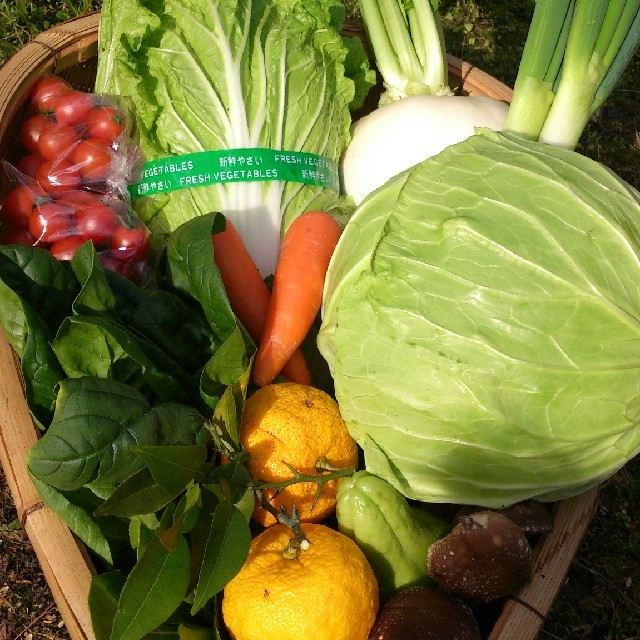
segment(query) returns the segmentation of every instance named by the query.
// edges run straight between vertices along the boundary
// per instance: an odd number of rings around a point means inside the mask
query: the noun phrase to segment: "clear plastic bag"
[[[132,121],[122,100],[112,96],[88,93],[72,89],[64,80],[55,76],[44,76],[32,88],[27,112],[20,126],[18,137],[24,152],[15,163],[19,171],[37,180],[47,192],[84,189],[103,193],[116,190],[125,191],[128,184],[138,179],[143,162],[138,146],[132,139],[129,123]]]
[[[70,260],[78,247],[88,240],[93,243],[100,259],[104,266],[134,280],[142,280],[146,267],[146,260],[150,244],[150,233],[135,213],[126,194],[120,191],[98,192],[82,189],[46,191],[37,180],[22,173],[9,163],[3,160],[4,167],[9,176],[12,186],[0,207],[0,237],[3,244],[23,244],[41,247],[50,251],[59,260]]]
[[[113,97],[77,91],[58,76],[44,76],[37,81],[31,91],[28,108],[19,128],[18,137],[23,151],[14,165],[3,161],[11,186],[0,208],[0,241],[5,244],[24,244],[48,249],[58,260],[70,260],[78,247],[88,240],[92,242],[104,266],[134,280],[144,279],[151,234],[131,208],[128,185],[138,179],[143,160],[137,144],[133,141],[128,123],[132,121],[120,100]]]

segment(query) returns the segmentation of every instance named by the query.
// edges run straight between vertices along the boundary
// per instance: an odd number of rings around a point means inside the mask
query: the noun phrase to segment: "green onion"
[[[640,44],[640,0],[537,0],[515,85],[505,129],[529,138],[572,149],[576,146],[589,120],[608,97]]]
[[[437,0],[359,0],[360,11],[383,83],[386,90],[381,99],[381,104],[412,95],[429,94],[452,94],[448,86],[448,70],[442,25],[437,9]]]

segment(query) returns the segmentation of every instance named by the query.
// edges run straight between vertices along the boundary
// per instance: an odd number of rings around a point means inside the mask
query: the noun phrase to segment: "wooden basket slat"
[[[31,418],[24,395],[19,363],[3,329],[0,328],[0,401],[2,408],[0,415],[0,462],[5,474],[19,518],[32,544],[57,606],[68,630],[72,640],[93,640],[87,597],[93,568],[85,549],[79,544],[68,528],[56,515],[43,505],[29,475],[26,460],[27,451],[37,441],[38,433]]]
[[[24,399],[19,362],[0,327],[0,405],[3,409],[0,415],[0,460],[20,518],[31,541],[72,640],[94,640],[87,603],[89,585],[94,569],[84,546],[76,540],[64,523],[45,507],[39,508],[40,500],[29,476],[26,464],[26,453],[38,436]],[[99,13],[95,12],[45,31],[11,58],[0,70],[0,158],[14,161],[19,151],[15,131],[24,111],[29,90],[38,77],[54,72],[64,77],[76,88],[91,92],[96,68]],[[565,578],[568,569],[596,508],[598,490],[594,489],[577,497],[557,503],[554,508],[555,530],[539,541],[535,549],[535,567],[533,579],[519,595],[520,602],[513,600],[506,604],[487,640],[535,640]],[[511,98],[511,89],[480,69],[449,55],[450,86],[467,95],[486,95],[508,102]],[[351,35],[363,35],[360,25],[349,23],[345,28]],[[0,200],[9,188],[4,174],[0,183]]]

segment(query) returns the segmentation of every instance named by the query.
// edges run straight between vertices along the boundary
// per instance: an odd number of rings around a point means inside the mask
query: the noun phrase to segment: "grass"
[[[640,520],[637,516],[640,505],[640,459],[636,459],[611,478],[603,487],[599,508],[569,572],[567,579],[540,635],[541,640],[640,640]],[[15,518],[15,512],[3,478],[0,473],[0,609],[8,613],[0,622],[0,638],[10,640],[26,638],[68,638],[24,532]],[[448,51],[478,66],[509,85],[513,84],[534,0],[440,0]],[[581,152],[604,163],[635,187],[640,189],[640,56],[636,55],[626,75],[610,99],[587,127],[579,146]],[[39,31],[101,6],[98,0],[53,0],[49,3],[0,0],[0,65]]]

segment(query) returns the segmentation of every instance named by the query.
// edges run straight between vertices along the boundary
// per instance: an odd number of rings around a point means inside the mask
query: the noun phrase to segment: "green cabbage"
[[[147,161],[199,152],[230,149],[261,148],[312,153],[337,163],[348,141],[351,122],[350,108],[360,104],[373,82],[374,72],[369,68],[361,40],[341,37],[340,30],[346,12],[339,0],[169,0],[150,2],[146,0],[104,0],[101,11],[99,43],[100,51],[95,91],[126,97],[131,104],[142,153]],[[324,209],[345,220],[351,209],[336,192],[320,186],[274,180],[261,182],[234,182],[177,190],[136,201],[136,211],[153,232],[156,243],[190,218],[213,211],[222,211],[234,223],[263,275],[273,274],[282,234],[294,219],[307,209]]]
[[[348,224],[334,254],[327,277],[318,345],[334,377],[336,396],[350,431],[364,450],[367,470],[386,479],[408,497],[428,501],[504,506],[527,498],[550,501],[574,495],[606,479],[640,451],[640,194],[604,166],[574,152],[482,129],[478,134],[394,178],[364,201]]]

